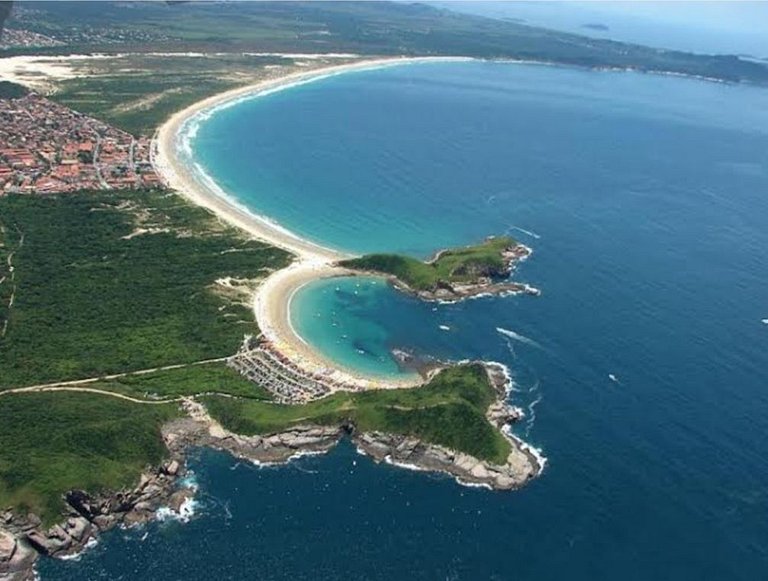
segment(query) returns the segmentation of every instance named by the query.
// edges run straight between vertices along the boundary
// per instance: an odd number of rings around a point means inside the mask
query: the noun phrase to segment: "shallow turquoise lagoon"
[[[309,343],[316,346],[330,359],[343,363],[356,370],[375,376],[387,376],[407,374],[407,370],[401,369],[391,355],[391,350],[396,347],[390,343],[390,336],[385,325],[377,318],[369,315],[378,310],[382,293],[394,293],[383,279],[366,277],[319,279],[299,289],[292,299],[290,312],[292,324],[298,333]],[[408,302],[410,307],[418,309],[421,305],[400,295],[390,297],[403,308]]]

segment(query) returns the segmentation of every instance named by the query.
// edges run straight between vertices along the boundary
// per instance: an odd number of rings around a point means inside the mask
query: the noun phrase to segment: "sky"
[[[659,47],[703,53],[745,54],[768,59],[768,0],[756,1],[667,1],[645,0],[623,1],[533,1],[499,2],[480,0],[457,0],[432,2],[457,10],[501,18],[514,18],[523,20],[528,24]],[[602,24],[608,26],[607,32],[584,27],[584,24]]]

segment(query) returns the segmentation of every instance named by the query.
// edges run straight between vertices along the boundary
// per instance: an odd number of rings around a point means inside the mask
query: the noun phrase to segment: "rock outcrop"
[[[283,432],[260,436],[246,436],[235,434],[224,429],[214,420],[207,413],[199,403],[190,400],[184,403],[190,416],[172,421],[163,427],[163,436],[167,446],[175,453],[182,454],[189,446],[208,447],[229,452],[235,456],[255,462],[268,464],[285,462],[301,454],[325,452],[334,446],[345,433],[345,426],[330,426],[300,425]]]
[[[27,543],[13,534],[5,530],[0,529],[0,581],[27,581],[35,578],[33,567],[35,561],[37,557],[36,551]],[[1,518],[4,520],[9,516],[4,514]]]
[[[132,526],[145,523],[152,519],[160,506],[169,506],[177,512],[184,499],[189,498],[194,492],[188,488],[177,488],[177,478],[184,473],[183,458],[177,454],[160,467],[142,474],[137,485],[111,494],[93,495],[75,489],[65,495],[65,512],[63,521],[46,529],[35,514],[21,515],[8,511],[0,514],[0,581],[27,581],[35,578],[34,564],[39,555],[59,557],[79,553],[101,533],[118,525]]]
[[[536,296],[541,295],[540,290],[525,283],[513,282],[501,282],[490,279],[482,279],[475,283],[460,284],[456,283],[450,284],[445,282],[438,284],[435,288],[426,290],[414,290],[393,277],[389,280],[395,288],[425,301],[432,302],[442,302],[447,303],[486,296],[503,296],[519,294],[526,294]]]
[[[464,453],[458,453],[443,447],[424,443],[420,440],[412,437],[373,432],[354,435],[353,440],[361,451],[369,455],[378,462],[386,462],[401,466],[420,470],[442,472],[453,476],[460,482],[466,484],[483,485],[496,490],[509,490],[518,488],[539,473],[539,465],[532,458],[517,446],[513,446],[505,463],[499,465],[480,460]]]

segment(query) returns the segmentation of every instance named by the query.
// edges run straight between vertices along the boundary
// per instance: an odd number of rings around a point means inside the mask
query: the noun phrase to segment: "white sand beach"
[[[276,272],[264,281],[255,294],[254,311],[263,335],[275,349],[311,375],[320,375],[329,379],[331,383],[343,384],[351,388],[366,389],[401,388],[418,386],[424,383],[423,378],[416,373],[395,377],[370,376],[341,365],[325,357],[299,336],[291,322],[291,301],[299,289],[317,279],[355,274],[331,263],[308,260],[298,260],[289,267]]]
[[[321,246],[298,236],[266,218],[247,211],[195,176],[179,153],[179,135],[186,123],[195,117],[225,103],[250,95],[282,88],[337,74],[417,62],[469,60],[465,58],[402,58],[398,57],[363,61],[301,71],[222,93],[201,101],[173,115],[158,131],[155,137],[153,163],[169,187],[179,192],[197,205],[207,208],[224,221],[241,229],[258,239],[291,252],[297,257],[292,265],[269,276],[257,290],[254,301],[254,313],[263,335],[284,355],[311,374],[321,373],[348,385],[365,389],[410,387],[423,384],[424,380],[415,374],[401,378],[385,378],[369,376],[340,366],[324,357],[302,339],[295,331],[290,320],[290,301],[298,289],[315,279],[349,274],[346,270],[335,265],[336,261],[351,256],[337,250]]]

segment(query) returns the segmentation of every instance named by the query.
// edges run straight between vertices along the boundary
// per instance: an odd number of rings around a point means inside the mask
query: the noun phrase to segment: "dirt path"
[[[154,405],[163,405],[169,403],[184,401],[186,398],[182,397],[160,400],[148,400],[136,398],[116,392],[85,387],[61,386],[40,386],[34,387],[17,388],[0,392],[0,396],[11,394],[54,392],[73,392],[90,393],[109,396],[135,403]]]
[[[153,368],[82,379],[34,385],[0,391],[0,396],[15,393],[25,393],[39,391],[85,391],[115,395],[124,399],[145,403],[166,403],[170,401],[179,401],[183,398],[168,399],[155,401],[135,399],[113,392],[89,388],[82,388],[78,386],[130,376],[141,375],[157,372],[226,361],[229,357],[211,358],[190,363],[178,364],[157,367]]]
[[[13,264],[13,256],[23,247],[24,241],[24,233],[16,226],[14,226],[20,236],[18,245],[8,255],[6,260],[8,273],[0,282],[10,284],[12,289],[8,303],[8,313],[3,323],[2,328],[0,331],[0,338],[2,338],[6,335],[12,309],[15,299],[16,290],[15,277],[15,268]],[[4,235],[6,231],[5,227],[1,227]]]

